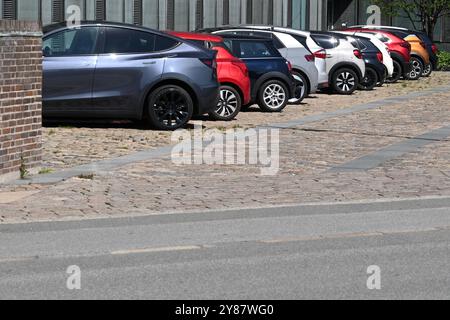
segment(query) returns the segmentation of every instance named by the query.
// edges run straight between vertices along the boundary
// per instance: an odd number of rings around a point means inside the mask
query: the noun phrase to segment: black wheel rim
[[[189,119],[189,106],[187,98],[184,94],[175,89],[169,89],[162,92],[156,97],[154,105],[154,109],[156,117],[159,123],[167,127],[175,127],[185,124]]]
[[[362,86],[366,88],[372,87],[372,86],[376,85],[377,77],[374,71],[368,70],[370,71],[366,72],[366,76],[364,78],[362,82]]]

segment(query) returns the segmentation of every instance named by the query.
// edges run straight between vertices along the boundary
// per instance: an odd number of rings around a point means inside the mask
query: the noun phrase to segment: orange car
[[[411,71],[408,75],[408,78],[414,80],[420,78],[426,66],[430,65],[430,57],[426,45],[420,38],[415,35],[409,35],[403,39],[411,44],[411,64],[412,66]]]

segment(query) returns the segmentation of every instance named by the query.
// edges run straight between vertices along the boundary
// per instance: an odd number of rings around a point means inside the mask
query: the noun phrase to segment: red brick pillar
[[[39,23],[29,22],[0,20],[0,182],[20,177],[20,169],[25,167],[27,171],[32,172],[40,165],[42,156],[41,127],[42,120],[41,115],[42,62],[41,29]]]

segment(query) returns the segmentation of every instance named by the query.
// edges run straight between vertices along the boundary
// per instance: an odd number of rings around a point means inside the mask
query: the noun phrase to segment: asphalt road
[[[326,204],[233,211],[179,214],[117,219],[11,225],[0,225],[0,299],[311,299],[450,299],[450,198],[420,200],[347,204]],[[81,271],[81,290],[67,289],[67,267],[77,265]],[[381,290],[369,290],[367,268],[373,265],[380,267]]]

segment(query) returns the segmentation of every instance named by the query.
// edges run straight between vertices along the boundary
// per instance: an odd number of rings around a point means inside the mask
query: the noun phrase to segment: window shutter
[[[137,25],[142,25],[143,23],[142,1],[143,0],[134,0],[133,7],[133,23]]]
[[[96,0],[95,7],[95,19],[98,20],[105,20],[106,18],[106,0]]]
[[[287,27],[292,27],[293,23],[293,2],[294,1],[290,0],[288,2],[288,15],[287,19],[288,19],[287,23]]]
[[[223,25],[229,25],[230,17],[230,5],[229,0],[223,0]]]
[[[247,0],[247,15],[246,19],[247,19],[246,23],[248,24],[252,24],[253,22],[253,0]]]
[[[269,25],[273,25],[274,23],[274,0],[269,0],[268,3],[268,20],[267,20]]]
[[[203,0],[197,0],[196,3],[196,25],[196,29],[200,29],[203,28],[203,23],[204,5]]]
[[[64,9],[64,1],[62,0],[56,0],[52,1],[52,22],[61,22],[65,20]]]
[[[12,20],[17,19],[17,9],[16,0],[3,0],[2,7],[3,5],[3,12],[2,17],[3,19]]]
[[[167,0],[167,29],[170,30],[174,30],[175,28],[175,5],[174,0]]]

